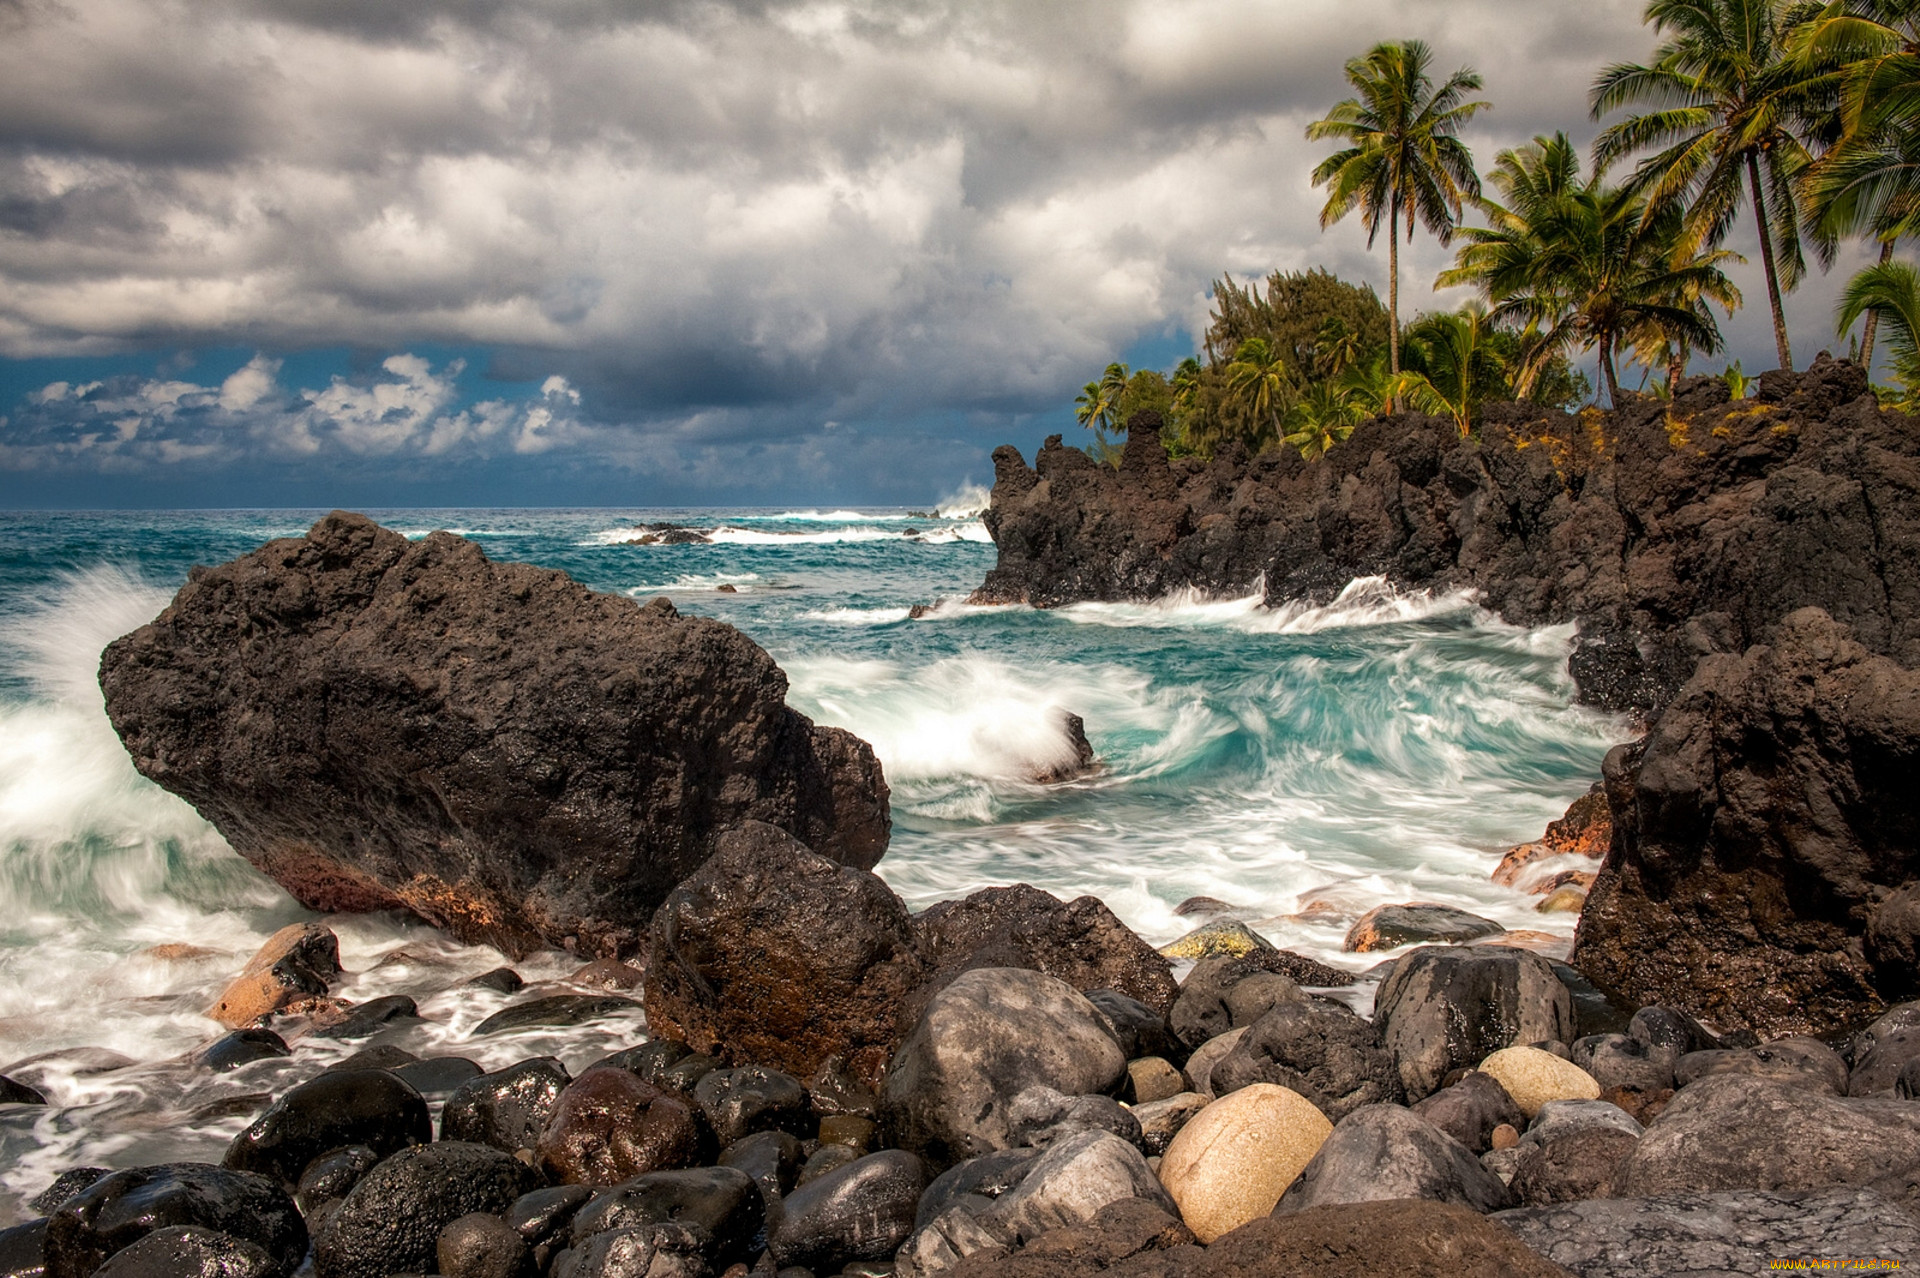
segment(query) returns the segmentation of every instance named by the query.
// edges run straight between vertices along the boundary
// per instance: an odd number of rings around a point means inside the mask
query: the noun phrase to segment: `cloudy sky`
[[[1213,278],[1321,265],[1384,289],[1385,252],[1368,253],[1358,221],[1321,233],[1304,126],[1345,93],[1341,64],[1383,38],[1427,38],[1443,69],[1477,67],[1494,106],[1469,137],[1484,169],[1499,148],[1560,127],[1589,139],[1583,94],[1600,64],[1650,50],[1638,0],[802,0],[0,0],[0,506],[922,503],[989,476],[991,447],[1068,431],[1072,394],[1112,358],[1166,368],[1192,349]],[[1835,279],[1814,277],[1788,304],[1802,362],[1827,341]],[[1756,268],[1738,272],[1751,304],[1727,328],[1749,371],[1773,364]],[[1428,284],[1451,255],[1423,237],[1404,260],[1407,311],[1433,303]]]

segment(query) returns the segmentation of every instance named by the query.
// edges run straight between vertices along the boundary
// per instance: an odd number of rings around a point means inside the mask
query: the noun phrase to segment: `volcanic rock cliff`
[[[197,570],[159,618],[108,647],[100,671],[108,712],[141,773],[195,805],[240,853],[309,907],[327,910],[407,909],[469,941],[491,943],[517,956],[546,943],[593,955],[631,954],[643,944],[654,907],[708,856],[716,832],[748,818],[786,828],[824,856],[865,870],[882,856],[889,836],[888,791],[871,748],[844,730],[819,727],[786,705],[787,680],[768,654],[729,625],[590,591],[560,571],[491,562],[475,544],[442,532],[415,543],[358,515],[333,513],[300,538],[278,540],[221,567]]]
[[[1629,396],[1616,411],[1570,415],[1518,404],[1491,407],[1477,439],[1461,439],[1449,423],[1409,414],[1371,421],[1311,464],[1290,450],[1168,461],[1151,415],[1136,417],[1117,472],[1051,438],[1030,469],[1015,449],[999,448],[988,524],[1001,553],[975,600],[1040,604],[1160,597],[1180,587],[1243,594],[1260,584],[1269,603],[1329,599],[1356,577],[1383,576],[1402,589],[1469,589],[1513,624],[1578,623],[1571,668],[1585,702],[1638,714],[1651,733],[1607,762],[1615,838],[1580,924],[1574,963],[1631,1007],[1663,1001],[1728,1027],[1767,1033],[1830,1033],[1861,1022],[1920,984],[1920,864],[1909,781],[1920,741],[1920,465],[1920,425],[1877,407],[1859,367],[1823,357],[1803,374],[1765,373],[1756,398],[1733,402],[1719,380],[1691,378],[1672,403]]]

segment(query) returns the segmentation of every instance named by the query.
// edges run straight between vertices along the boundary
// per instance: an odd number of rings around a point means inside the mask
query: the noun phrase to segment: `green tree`
[[[1285,358],[1264,339],[1255,337],[1243,342],[1225,371],[1228,391],[1255,426],[1254,443],[1263,444],[1278,436],[1280,419],[1293,399],[1294,379]]]
[[[1589,97],[1594,120],[1635,103],[1656,107],[1608,126],[1594,142],[1593,158],[1599,174],[1630,153],[1653,149],[1637,166],[1629,187],[1645,197],[1642,214],[1650,223],[1675,201],[1685,209],[1676,250],[1689,255],[1720,246],[1744,203],[1752,204],[1781,368],[1794,367],[1781,298],[1804,274],[1795,183],[1812,159],[1798,132],[1814,89],[1805,70],[1781,50],[1778,0],[1650,0],[1643,18],[1667,38],[1649,64],[1616,63],[1601,74]]]
[[[1643,348],[1668,337],[1686,341],[1693,350],[1710,354],[1722,342],[1708,302],[1732,310],[1740,296],[1720,267],[1735,256],[1724,250],[1689,251],[1681,212],[1672,202],[1653,209],[1636,190],[1607,186],[1598,175],[1583,180],[1577,153],[1564,133],[1501,153],[1488,178],[1506,202],[1478,201],[1490,226],[1461,230],[1466,243],[1456,254],[1456,266],[1440,275],[1438,286],[1477,284],[1493,307],[1491,320],[1522,335],[1524,350],[1514,382],[1517,393],[1530,396],[1544,372],[1574,349],[1594,350],[1607,403],[1617,402],[1616,352],[1625,344]]]
[[[1486,399],[1506,398],[1509,388],[1507,364],[1494,340],[1487,307],[1475,301],[1454,312],[1431,313],[1418,318],[1407,330],[1407,368],[1394,379],[1393,394],[1418,411],[1452,419],[1462,438],[1468,437]]]
[[[1920,272],[1907,262],[1892,261],[1865,268],[1848,283],[1835,314],[1837,331],[1843,333],[1864,313],[1875,314],[1886,324],[1891,370],[1902,391],[1890,404],[1910,413],[1920,412]]]
[[[1314,366],[1321,337],[1328,324],[1334,322],[1352,334],[1359,347],[1384,346],[1388,336],[1387,310],[1371,287],[1345,282],[1322,268],[1301,272],[1274,272],[1262,284],[1237,285],[1229,276],[1213,283],[1214,303],[1204,345],[1210,361],[1229,361],[1242,342],[1258,336],[1285,357],[1297,373],[1305,373]]]
[[[1345,441],[1352,433],[1356,425],[1368,415],[1364,407],[1332,380],[1322,380],[1310,385],[1288,411],[1284,421],[1286,432],[1281,441],[1297,449],[1307,461],[1324,455],[1336,444]]]
[[[1309,140],[1336,140],[1346,145],[1315,168],[1312,185],[1329,187],[1319,222],[1324,229],[1358,209],[1372,246],[1384,219],[1389,241],[1389,369],[1400,372],[1398,301],[1398,234],[1403,221],[1410,241],[1417,221],[1447,245],[1466,201],[1478,195],[1479,183],[1468,147],[1456,135],[1487,103],[1467,99],[1483,85],[1477,73],[1461,68],[1436,89],[1430,72],[1431,50],[1421,41],[1382,44],[1346,65],[1346,77],[1359,96],[1338,102],[1326,117],[1307,126]]]

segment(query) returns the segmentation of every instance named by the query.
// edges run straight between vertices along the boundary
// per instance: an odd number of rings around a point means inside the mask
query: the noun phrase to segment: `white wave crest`
[[[786,522],[851,524],[862,522],[900,522],[912,517],[905,512],[893,513],[871,513],[844,509],[825,512],[817,510],[788,511],[775,514],[755,515],[737,515],[732,517],[742,522]]]
[[[942,499],[935,509],[935,513],[942,519],[954,519],[977,518],[990,507],[990,490],[978,484],[967,482],[954,494]]]
[[[849,608],[808,611],[801,614],[803,619],[858,626],[874,626],[894,624],[909,619],[910,609],[906,607],[874,608]]]
[[[786,546],[806,544],[834,544],[881,541],[904,541],[907,537],[900,531],[868,527],[844,527],[816,532],[767,531],[723,525],[712,530],[706,538],[710,544],[745,546]]]
[[[1077,623],[1107,626],[1179,629],[1230,629],[1245,633],[1310,634],[1336,629],[1405,623],[1440,616],[1482,613],[1472,592],[1400,591],[1383,577],[1353,579],[1329,604],[1317,605],[1296,601],[1270,608],[1264,603],[1264,589],[1257,585],[1249,595],[1221,599],[1190,588],[1149,603],[1078,603],[1059,608],[1058,615]]]
[[[915,539],[925,544],[933,545],[952,544],[959,542],[991,544],[993,539],[984,524],[976,520],[944,528],[934,529],[918,534]]]

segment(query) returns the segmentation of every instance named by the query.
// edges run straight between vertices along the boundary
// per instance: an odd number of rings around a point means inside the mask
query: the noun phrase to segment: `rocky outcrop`
[[[871,749],[845,731],[818,727],[786,705],[786,678],[765,652],[728,625],[590,591],[559,571],[491,562],[474,543],[440,532],[416,543],[356,515],[333,513],[300,538],[279,540],[214,570],[197,570],[159,618],[108,647],[100,671],[109,714],[141,773],[194,804],[243,855],[309,907],[325,910],[407,909],[469,941],[490,943],[516,955],[549,943],[596,956],[634,953],[654,907],[708,855],[714,832],[747,818],[781,826],[830,859],[868,869],[885,851],[889,826],[886,787]]]
[[[1825,1035],[1856,1027],[1882,1010],[1882,999],[1915,989],[1914,937],[1901,903],[1920,881],[1920,795],[1910,781],[1920,749],[1920,675],[1868,651],[1848,629],[1817,609],[1788,615],[1768,646],[1706,659],[1646,740],[1610,753],[1605,769],[1617,834],[1582,916],[1572,962],[1628,1005],[1656,1003],[1684,1010],[1724,1030],[1745,1027],[1766,1038],[1789,1034]]]

